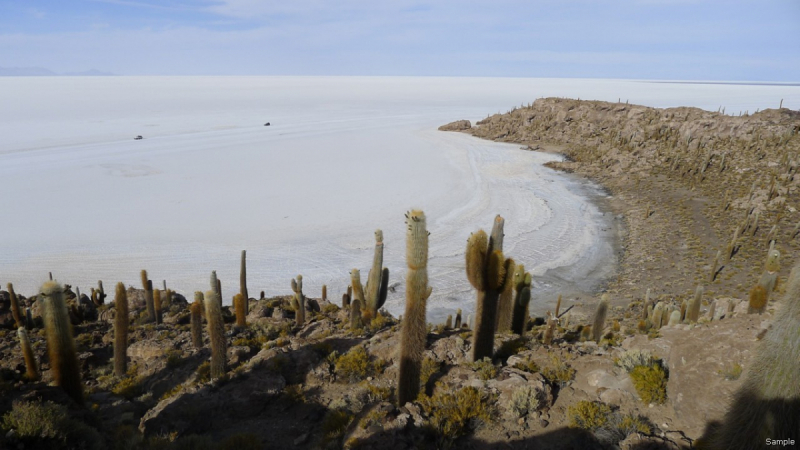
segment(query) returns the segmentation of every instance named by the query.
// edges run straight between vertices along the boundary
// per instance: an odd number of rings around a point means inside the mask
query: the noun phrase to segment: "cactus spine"
[[[156,315],[153,294],[152,286],[152,282],[148,279],[148,275],[146,270],[141,270],[141,280],[143,288],[145,292],[145,301],[148,314],[148,322],[154,322],[156,319]]]
[[[592,331],[592,338],[594,341],[599,343],[602,338],[607,314],[609,306],[609,298],[608,294],[603,294],[597,306],[593,322]]]
[[[385,302],[388,285],[388,269],[382,268],[384,243],[383,242],[383,232],[379,229],[375,231],[375,239],[376,241],[374,253],[373,263],[368,275],[367,283],[365,289],[366,307],[364,313],[365,319],[369,320],[377,315],[377,311],[382,307]]]
[[[243,297],[245,301],[244,302],[245,316],[247,315],[249,307],[249,297],[247,287],[246,262],[246,250],[242,250],[241,254],[240,273],[240,293]]]
[[[418,210],[412,210],[406,214],[407,231],[406,236],[406,260],[408,268],[406,278],[406,299],[405,312],[402,323],[399,373],[398,378],[398,404],[403,405],[408,402],[415,400],[419,392],[422,357],[426,341],[427,332],[426,327],[426,303],[431,293],[431,289],[428,284],[427,264],[428,258],[428,232],[426,228],[426,219],[424,213]]]
[[[796,265],[790,275],[786,292],[772,326],[758,345],[745,379],[735,397],[734,403],[719,427],[712,429],[702,439],[704,448],[715,450],[742,450],[763,447],[766,438],[779,439],[796,438],[800,419],[800,410],[797,406],[797,400],[800,396],[800,265]]]
[[[194,302],[190,306],[190,317],[192,341],[193,345],[197,350],[203,347],[202,325],[203,303],[204,301],[202,292],[197,291],[195,294]]]
[[[40,293],[44,308],[44,321],[47,338],[50,364],[55,384],[59,386],[78,404],[83,404],[83,393],[80,375],[80,369],[77,357],[69,316],[63,294],[63,288],[58,282],[46,282],[42,287]]]
[[[687,311],[687,319],[690,323],[699,321],[701,303],[704,290],[703,286],[698,286],[695,292],[695,294],[691,302],[689,303]]]
[[[477,291],[477,301],[473,342],[473,361],[478,361],[485,357],[492,358],[497,309],[497,305],[500,292],[504,289],[507,278],[511,278],[511,274],[507,274],[506,269],[512,261],[504,258],[502,251],[503,230],[504,220],[499,214],[495,219],[491,238],[482,230],[472,234],[468,240],[466,255],[466,264],[467,276],[471,284]]]
[[[217,294],[213,289],[205,293],[204,303],[207,323],[211,346],[211,360],[210,373],[212,378],[219,378],[225,375],[226,369],[226,345],[224,325],[221,310],[220,301]]]
[[[531,297],[531,275],[525,271],[524,265],[520,264],[515,266],[513,282],[515,290],[514,307],[512,318],[511,331],[516,334],[523,335],[527,327],[527,323],[529,315],[528,310]],[[559,303],[561,297],[559,295]],[[558,312],[558,305],[556,310]]]
[[[127,354],[128,340],[129,318],[129,308],[126,290],[124,284],[120,282],[116,286],[114,305],[115,309],[114,328],[114,374],[118,377],[123,377],[127,372]]]
[[[292,302],[295,307],[295,313],[296,325],[300,327],[304,325],[305,319],[305,298],[302,292],[302,275],[298,275],[296,279],[292,279],[291,284],[292,289],[295,294]]]
[[[17,328],[24,326],[21,316],[18,298],[14,290],[12,283],[8,282],[7,286],[10,298],[11,309],[13,318],[15,320]]]
[[[239,293],[234,296],[233,301],[236,319],[236,326],[241,328],[245,328],[247,326],[246,319],[247,312],[246,301],[243,294]]]
[[[29,339],[26,329],[23,327],[19,327],[17,331],[20,342],[20,345],[26,368],[25,378],[30,381],[35,381],[39,379],[38,367],[36,361]]]

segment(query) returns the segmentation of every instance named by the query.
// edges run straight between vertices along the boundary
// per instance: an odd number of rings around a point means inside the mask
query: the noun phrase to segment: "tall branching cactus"
[[[80,369],[67,308],[63,293],[63,288],[59,283],[50,281],[41,286],[40,297],[44,307],[44,322],[47,339],[51,371],[56,385],[60,386],[76,403],[83,404],[83,392],[80,375]]]
[[[15,321],[17,327],[21,327],[25,325],[22,320],[18,298],[14,290],[12,283],[8,282],[7,286],[10,298],[10,304],[13,318]]]
[[[19,327],[17,331],[20,343],[20,347],[22,352],[26,368],[25,378],[30,381],[35,381],[39,379],[39,374],[38,367],[34,353],[26,330],[24,327]]]
[[[149,280],[148,275],[146,270],[141,270],[141,280],[143,288],[145,292],[145,301],[148,314],[148,321],[153,323],[156,319],[156,315],[153,295],[152,282]]]
[[[126,290],[124,284],[120,282],[116,286],[114,305],[115,309],[114,336],[114,375],[121,378],[127,374],[127,353],[128,341],[129,319],[129,307]]]
[[[498,298],[506,283],[514,274],[507,274],[507,268],[514,262],[509,259],[505,259],[502,252],[503,229],[504,221],[502,217],[498,215],[495,220],[491,238],[482,230],[472,234],[468,240],[466,255],[466,264],[467,276],[471,284],[477,291],[477,304],[474,330],[473,355],[473,361],[478,361],[485,357],[492,357]]]
[[[416,399],[419,392],[422,357],[425,346],[427,333],[426,324],[426,303],[431,294],[431,288],[428,284],[427,264],[428,260],[428,232],[426,228],[426,218],[423,212],[419,210],[412,210],[406,214],[407,231],[406,236],[406,260],[408,268],[406,278],[406,300],[405,311],[402,322],[399,375],[398,376],[398,404],[403,405]]]
[[[240,271],[240,293],[244,299],[245,316],[247,315],[249,307],[249,297],[247,287],[246,261],[246,250],[242,250],[241,254]]]
[[[226,344],[224,324],[220,305],[221,303],[215,290],[211,290],[205,293],[204,303],[209,336],[211,347],[211,360],[210,373],[212,378],[219,378],[225,375],[226,369]]]
[[[203,305],[204,300],[202,292],[195,292],[194,301],[190,306],[190,320],[192,340],[193,345],[197,350],[203,347],[202,325]]]
[[[303,278],[302,275],[298,275],[296,279],[292,279],[291,286],[294,293],[292,304],[294,305],[296,313],[295,316],[297,326],[303,326],[305,321],[305,297],[302,291],[302,282]]]
[[[518,263],[515,267],[513,281],[515,293],[514,298],[514,306],[511,329],[513,333],[523,335],[526,330],[529,313],[529,306],[531,298],[531,288],[532,278],[530,273],[525,272],[524,265]],[[559,297],[559,303],[556,309],[556,315],[560,304],[560,295]]]
[[[365,288],[365,294],[366,306],[364,309],[364,319],[369,320],[375,317],[378,311],[385,303],[388,284],[388,269],[382,267],[383,261],[383,251],[384,247],[382,231],[379,229],[375,231],[375,237],[376,241],[374,253],[373,263],[368,275],[368,279]]]
[[[771,327],[758,345],[745,379],[735,396],[734,402],[720,426],[712,429],[702,438],[702,448],[713,450],[740,450],[762,448],[767,439],[797,439],[800,428],[800,408],[798,404],[800,397],[800,263],[791,272],[785,295]]]

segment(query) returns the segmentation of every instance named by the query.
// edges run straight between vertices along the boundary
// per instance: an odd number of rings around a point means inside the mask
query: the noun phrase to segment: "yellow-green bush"
[[[437,384],[434,395],[430,397],[421,394],[419,401],[428,418],[428,425],[440,436],[440,445],[446,447],[456,438],[469,432],[471,424],[475,420],[489,423],[491,419],[491,411],[489,405],[489,399],[483,397],[478,389],[471,387],[466,387],[456,391],[449,389],[443,385]]]
[[[144,378],[135,375],[133,376],[127,376],[119,380],[117,384],[112,388],[112,392],[129,400],[130,400],[142,394],[142,388],[141,384]]]
[[[626,436],[633,433],[637,433],[647,435],[651,434],[653,430],[649,422],[645,418],[631,414],[629,414],[622,417],[617,426]]]
[[[357,346],[338,358],[335,363],[335,372],[337,376],[352,382],[362,380],[374,372],[375,367],[371,362],[365,349],[361,346]]]
[[[480,379],[486,381],[494,378],[497,374],[497,369],[492,362],[490,358],[486,357],[482,359],[471,363],[471,368],[477,372]]]
[[[439,372],[440,368],[440,363],[437,361],[429,357],[425,357],[422,362],[420,372],[420,385],[424,388],[427,384],[430,379],[430,377]]]
[[[321,428],[323,436],[323,441],[325,444],[336,441],[341,440],[347,428],[353,419],[353,415],[346,411],[333,409],[329,411],[325,416],[321,425]]]
[[[605,426],[610,422],[612,412],[610,406],[602,402],[590,401],[581,401],[576,404],[568,408],[569,427],[591,430],[595,430]]]
[[[565,384],[573,379],[575,375],[575,369],[573,368],[563,360],[553,353],[549,354],[549,361],[548,365],[541,368],[540,372],[550,383],[558,383],[562,388]]]
[[[105,448],[105,444],[100,434],[94,429],[80,421],[70,418],[66,407],[49,401],[44,403],[36,402],[15,402],[11,410],[2,417],[2,429],[8,431],[13,429],[20,440],[26,444],[26,448],[79,448],[89,450],[101,450]]]
[[[655,364],[648,366],[637,366],[629,373],[638,394],[645,403],[650,403],[663,404],[666,400],[666,383],[667,379],[665,371],[660,364]]]

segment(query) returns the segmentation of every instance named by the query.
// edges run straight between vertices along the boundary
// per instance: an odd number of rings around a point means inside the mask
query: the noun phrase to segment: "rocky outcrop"
[[[471,124],[469,120],[458,120],[439,127],[438,130],[443,131],[463,131],[471,129]]]

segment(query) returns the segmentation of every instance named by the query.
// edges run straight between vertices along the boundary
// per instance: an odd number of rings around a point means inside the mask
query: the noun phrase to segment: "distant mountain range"
[[[114,76],[115,74],[94,69],[81,72],[75,72],[57,73],[45,68],[35,67],[25,67],[21,68],[15,67],[10,68],[0,67],[0,76]]]

